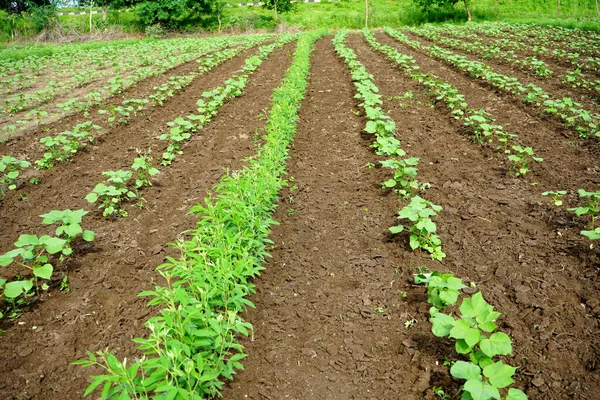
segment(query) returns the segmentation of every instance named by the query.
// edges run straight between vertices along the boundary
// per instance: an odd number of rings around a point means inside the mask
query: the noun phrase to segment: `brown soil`
[[[585,187],[593,191],[598,183],[598,148],[586,141],[564,137],[564,128],[504,95],[380,34],[378,39],[414,56],[425,72],[433,72],[462,90],[472,108],[485,108],[506,128],[546,159],[523,180],[507,175],[505,155],[491,148],[475,145],[464,136],[462,124],[450,117],[444,106],[432,106],[430,98],[419,85],[381,55],[370,50],[359,34],[351,34],[346,41],[373,75],[384,99],[383,109],[397,122],[399,139],[409,155],[420,157],[419,180],[433,184],[424,196],[445,209],[435,218],[447,257],[442,263],[432,261],[426,253],[410,251],[406,235],[390,236],[388,228],[397,223],[395,214],[405,204],[394,194],[379,188],[390,172],[368,166],[382,160],[369,148],[373,138],[362,133],[364,125],[346,65],[333,51],[330,37],[319,41],[313,54],[309,90],[304,100],[287,168],[295,186],[283,190],[274,218],[281,223],[272,230],[273,250],[261,277],[255,281],[257,293],[249,298],[257,306],[244,315],[254,326],[254,340],[242,339],[248,357],[244,368],[222,393],[226,399],[436,399],[430,388],[440,385],[452,396],[460,386],[449,374],[443,358],[457,359],[450,341],[432,335],[424,289],[411,283],[418,265],[453,273],[478,287],[502,315],[498,325],[513,338],[514,355],[504,360],[519,367],[514,385],[525,390],[530,399],[595,399],[600,389],[597,370],[600,360],[599,254],[578,233],[585,222],[552,205],[540,194],[542,190]],[[131,205],[129,218],[110,222],[91,212],[84,223],[99,234],[97,241],[56,274],[67,273],[73,290],[69,294],[52,289],[0,337],[0,397],[10,399],[79,399],[93,372],[69,364],[84,355],[85,350],[117,349],[120,357],[140,355],[129,338],[146,334],[142,323],[153,313],[137,295],[159,277],[152,269],[176,251],[164,245],[194,225],[194,218],[185,214],[223,174],[223,168],[237,169],[253,149],[252,135],[264,125],[259,115],[268,109],[271,89],[277,85],[290,61],[292,44],[272,55],[251,80],[244,96],[224,106],[209,127],[198,133],[172,168],[165,168],[152,187],[143,193],[148,201],[140,211]],[[42,186],[30,187],[26,202],[11,196],[0,210],[0,249],[9,249],[19,233],[43,231],[38,215],[57,207],[88,207],[83,198],[100,179],[100,171],[129,166],[137,148],[153,148],[156,158],[162,145],[155,140],[169,120],[194,110],[197,97],[242,67],[243,59],[237,57],[198,79],[165,105],[125,127],[114,128],[96,147],[43,176]],[[571,195],[566,202],[573,206],[577,199]],[[397,98],[411,91],[415,98]]]
[[[432,262],[426,254],[409,252],[406,236],[391,237],[386,230],[395,223],[394,213],[403,205],[397,196],[377,188],[388,173],[364,166],[379,160],[369,148],[372,139],[361,134],[364,120],[352,112],[358,109],[345,64],[335,56],[329,39],[320,40],[314,54],[309,92],[302,106],[295,142],[287,168],[299,190],[285,190],[274,218],[282,224],[272,229],[273,257],[257,283],[257,294],[250,297],[257,308],[246,313],[255,330],[254,341],[247,340],[245,370],[225,389],[224,398],[279,399],[432,399],[431,386],[442,386],[452,395],[457,387],[442,364],[445,356],[457,358],[449,341],[432,336],[424,290],[410,284],[417,265],[452,272],[476,285],[501,313],[500,328],[514,339],[514,355],[505,361],[520,366],[516,386],[523,388],[531,399],[579,398],[591,400],[600,389],[597,374],[599,354],[597,251],[590,251],[567,214],[557,214],[529,183],[505,175],[503,155],[474,145],[461,136],[462,127],[445,113],[432,110],[426,97],[415,83],[377,54],[373,53],[358,36],[350,35],[348,41],[368,69],[385,99],[412,91],[417,97],[410,101],[386,100],[384,107],[398,124],[400,138],[409,155],[421,157],[419,178],[433,185],[424,196],[445,208],[436,219],[447,257],[443,263]],[[548,149],[548,158],[559,156],[560,149]],[[559,175],[554,185],[564,184]],[[411,328],[404,325],[415,319]]]
[[[0,339],[0,397],[8,399],[57,399],[80,398],[91,374],[101,372],[70,365],[72,361],[83,358],[86,350],[101,350],[109,346],[121,357],[131,357],[139,354],[130,338],[145,335],[144,322],[153,312],[137,294],[152,287],[152,279],[161,280],[153,269],[164,261],[165,255],[176,255],[167,243],[179,237],[179,233],[194,227],[194,217],[187,215],[187,210],[201,200],[227,169],[240,169],[244,158],[253,153],[252,135],[265,124],[258,116],[269,104],[272,88],[277,86],[291,60],[294,43],[272,53],[250,80],[245,95],[225,105],[207,128],[198,132],[171,168],[163,168],[153,187],[142,192],[146,200],[142,210],[129,206],[130,217],[110,222],[94,212],[83,218],[85,227],[96,231],[97,238],[93,246],[77,256],[75,262],[59,267],[58,280],[64,272],[69,278],[71,293],[64,293],[55,289],[45,294],[11,326],[2,326],[6,331]],[[73,162],[48,174],[41,186],[31,189],[27,201],[8,200],[0,210],[0,220],[4,228],[0,240],[0,248],[7,251],[20,233],[46,231],[38,215],[55,208],[91,208],[83,198],[101,178],[100,171],[128,166],[132,162],[136,148],[157,147],[153,138],[166,127],[165,122],[195,110],[196,101],[202,92],[217,86],[243,66],[244,58],[235,58],[197,80],[155,113],[110,135],[92,151],[77,156]]]

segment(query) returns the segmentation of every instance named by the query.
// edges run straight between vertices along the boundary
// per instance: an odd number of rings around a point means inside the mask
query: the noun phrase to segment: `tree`
[[[10,13],[19,13],[24,11],[28,11],[32,8],[46,6],[50,6],[54,3],[50,0],[0,0],[0,10],[4,10]]]
[[[423,12],[427,12],[433,8],[439,8],[453,6],[457,3],[461,1],[464,3],[469,23],[472,21],[471,10],[470,12],[471,4],[471,0],[414,0],[419,6]]]
[[[290,0],[265,0],[265,7],[270,10],[274,10],[275,16],[275,20],[279,19],[278,18],[278,12],[282,13],[287,12],[291,10],[293,5]]]

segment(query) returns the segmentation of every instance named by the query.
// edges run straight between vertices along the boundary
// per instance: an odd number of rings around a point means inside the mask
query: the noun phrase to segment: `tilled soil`
[[[295,44],[291,43],[282,49],[276,50],[250,79],[244,95],[223,106],[210,125],[196,134],[172,167],[162,169],[152,187],[143,192],[143,208],[128,207],[129,217],[111,222],[94,212],[84,218],[84,228],[96,231],[97,238],[92,247],[78,254],[74,262],[59,267],[67,276],[71,287],[70,293],[61,292],[56,288],[45,294],[11,326],[2,326],[6,331],[0,339],[0,397],[10,399],[61,399],[80,398],[89,381],[89,375],[100,372],[70,365],[72,361],[83,358],[87,349],[94,351],[109,347],[121,357],[140,356],[131,338],[145,335],[144,321],[157,310],[149,309],[137,294],[152,287],[152,281],[162,279],[153,269],[162,263],[166,255],[177,255],[167,244],[178,238],[181,232],[194,227],[195,218],[186,214],[189,208],[201,200],[227,169],[240,169],[245,158],[253,153],[253,136],[265,123],[259,116],[268,107],[272,89],[278,85],[290,61]],[[110,135],[92,151],[76,156],[71,164],[56,169],[38,189],[30,191],[28,200],[7,202],[0,210],[3,229],[1,241],[3,250],[9,249],[19,233],[47,231],[38,215],[56,208],[89,208],[83,197],[101,180],[100,171],[128,166],[133,160],[136,147],[145,148],[171,118],[194,111],[196,101],[203,92],[217,86],[243,66],[244,59],[236,58],[215,69],[169,101],[162,113],[157,113],[152,121],[142,121]]]
[[[432,335],[425,290],[411,283],[419,265],[452,273],[475,285],[501,314],[498,327],[513,338],[513,355],[503,360],[518,367],[515,386],[525,390],[530,399],[595,399],[600,391],[597,368],[600,361],[598,253],[577,233],[586,222],[550,205],[542,190],[598,186],[597,147],[581,140],[566,137],[558,122],[531,113],[505,96],[379,34],[376,38],[414,56],[425,72],[435,73],[461,90],[473,108],[485,108],[506,128],[546,159],[521,180],[507,174],[504,154],[470,142],[462,126],[442,105],[434,105],[421,87],[379,53],[372,52],[359,34],[351,33],[346,41],[374,77],[384,99],[383,109],[397,122],[397,135],[409,156],[420,157],[419,179],[433,186],[421,195],[445,208],[435,219],[447,258],[441,263],[432,261],[426,253],[410,251],[406,234],[391,236],[388,230],[404,203],[397,195],[379,187],[391,172],[378,167],[379,158],[370,147],[373,138],[363,133],[364,124],[347,67],[334,52],[330,36],[318,41],[313,54],[309,89],[301,107],[296,136],[288,163],[290,187],[282,191],[271,237],[274,243],[264,274],[255,281],[257,293],[249,298],[257,306],[244,316],[254,327],[253,339],[241,339],[249,356],[233,382],[228,383],[223,393],[225,399],[436,399],[430,388],[440,386],[452,396],[460,385],[450,377],[444,358],[457,359],[452,342]],[[151,287],[151,279],[160,279],[153,269],[176,251],[164,245],[194,225],[194,218],[185,214],[221,176],[224,168],[237,169],[253,149],[255,132],[260,132],[271,94],[289,64],[293,44],[275,52],[252,77],[244,96],[225,105],[209,126],[197,134],[171,168],[165,168],[145,195],[144,209],[129,208],[130,217],[111,222],[91,213],[83,221],[99,235],[93,246],[80,250],[75,262],[60,267],[71,283],[71,293],[50,290],[7,331],[0,340],[0,397],[11,399],[79,399],[93,372],[69,364],[84,356],[85,350],[116,349],[119,358],[140,355],[129,338],[145,334],[143,323],[152,312],[136,294]],[[9,198],[0,211],[2,249],[8,249],[19,233],[42,231],[38,215],[54,208],[86,208],[84,197],[101,178],[100,171],[131,165],[136,148],[161,148],[155,140],[170,119],[194,111],[196,98],[242,67],[244,60],[237,57],[197,80],[158,111],[106,136],[103,142],[45,176],[42,185],[31,188],[27,201]]]
[[[417,265],[452,272],[483,291],[485,298],[503,313],[498,326],[513,338],[513,356],[504,360],[519,367],[515,385],[525,390],[531,399],[579,398],[592,400],[600,388],[596,370],[599,358],[597,251],[590,251],[569,214],[555,211],[530,183],[506,175],[502,154],[472,144],[461,135],[462,127],[443,110],[432,109],[429,99],[413,81],[369,48],[358,35],[350,35],[347,41],[373,75],[385,101],[384,108],[398,124],[398,136],[409,156],[420,156],[419,178],[433,185],[423,196],[444,208],[436,220],[447,257],[442,263],[432,262],[427,254],[410,252],[405,234],[391,237],[386,228],[395,224],[394,214],[403,204],[397,196],[378,188],[388,173],[382,169],[365,167],[379,160],[369,147],[372,139],[361,134],[365,121],[353,113],[358,109],[346,66],[335,56],[329,37],[318,42],[313,61],[309,93],[302,106],[298,129],[288,165],[298,190],[285,190],[274,218],[282,223],[272,230],[273,258],[257,282],[257,294],[251,297],[257,309],[247,311],[247,318],[255,327],[254,341],[246,341],[246,367],[224,392],[224,398],[279,399],[433,399],[432,386],[442,386],[452,396],[458,387],[443,364],[445,357],[458,358],[450,341],[432,335],[424,289],[411,285]],[[394,98],[410,91],[416,96],[411,101]],[[548,149],[548,157],[558,156],[559,149]],[[561,185],[562,178],[558,175],[552,184]]]

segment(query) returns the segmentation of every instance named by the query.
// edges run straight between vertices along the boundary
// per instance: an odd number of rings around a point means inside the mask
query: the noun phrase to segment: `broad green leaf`
[[[480,381],[474,380],[469,380],[464,385],[463,389],[470,394],[473,400],[486,400],[495,399],[500,400],[500,395],[498,389],[486,383]]]
[[[390,226],[389,231],[393,234],[401,233],[404,229],[404,226],[402,225],[398,225],[396,226],[391,227]]]
[[[439,296],[442,301],[447,304],[455,304],[457,301],[459,294],[460,293],[456,290],[449,290],[445,291],[440,291]]]
[[[474,349],[468,345],[464,339],[460,339],[456,341],[455,346],[455,350],[460,354],[467,354],[469,353]]]
[[[454,326],[456,320],[452,316],[448,315],[438,312],[429,319],[432,324],[432,332],[435,336],[440,337],[444,337],[448,335]]]
[[[462,315],[473,318],[476,318],[480,313],[488,308],[489,304],[483,299],[481,292],[476,292],[470,299],[468,298],[464,299],[460,307],[460,311]]]
[[[512,342],[509,336],[502,332],[497,332],[492,334],[489,339],[483,339],[480,344],[480,348],[485,355],[491,358],[495,357],[497,355],[510,355],[512,352]]]
[[[72,225],[65,226],[63,230],[69,237],[74,237],[78,235],[83,232],[83,230],[79,224],[70,224]]]
[[[98,199],[98,195],[95,193],[89,193],[89,194],[85,196],[85,200],[86,200],[90,203],[95,203]]]
[[[66,240],[54,237],[44,236],[40,239],[40,243],[44,245],[46,250],[49,254],[54,254],[60,252],[66,244]]]
[[[33,272],[35,276],[48,280],[50,279],[53,272],[53,266],[50,264],[45,264],[43,265],[34,267]]]
[[[480,367],[470,362],[460,361],[456,361],[450,370],[451,375],[457,378],[465,380],[475,380],[482,381],[481,371]]]
[[[450,333],[450,338],[460,339],[464,339],[469,347],[473,347],[479,342],[480,334],[479,330],[471,328],[471,327],[467,322],[462,319],[458,319],[455,323]]]
[[[90,242],[94,240],[95,238],[95,234],[94,232],[89,230],[85,230],[82,235],[83,240]]]
[[[4,296],[8,298],[15,298],[24,293],[28,292],[33,286],[32,280],[26,280],[24,281],[15,281],[7,283],[4,288]]]
[[[488,378],[490,383],[494,386],[498,388],[503,388],[513,383],[515,381],[511,378],[515,372],[517,368],[504,364],[500,361],[487,366],[483,370],[483,374]]]
[[[511,388],[508,390],[508,394],[505,400],[526,400],[529,398],[522,391],[518,389]]]
[[[22,234],[24,235],[20,235],[18,241],[14,243],[16,247],[22,247],[30,245],[34,245],[34,246],[39,244],[39,240],[37,236],[36,235],[26,234]]]

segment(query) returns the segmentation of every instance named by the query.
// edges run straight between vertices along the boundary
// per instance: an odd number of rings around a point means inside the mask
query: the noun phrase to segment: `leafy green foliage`
[[[151,165],[152,157],[151,158],[149,150],[146,154],[140,153],[138,157],[134,159],[134,161],[131,167],[133,171],[135,171],[135,184],[136,190],[147,186],[152,186],[150,178],[159,174],[159,170]]]
[[[418,248],[428,251],[433,259],[441,261],[446,255],[442,252],[441,240],[437,234],[437,225],[432,221],[431,217],[436,216],[438,212],[442,210],[442,207],[422,198],[418,196],[414,196],[409,203],[400,210],[398,214],[398,219],[406,219],[411,222],[409,229],[410,234],[409,245],[414,250]],[[397,225],[389,229],[394,234],[400,233],[405,229],[405,225]]]
[[[24,169],[30,167],[31,164],[27,161],[23,160],[19,160],[14,157],[10,156],[3,156],[0,160],[0,173],[3,173],[0,176],[0,195],[4,196],[6,190],[15,190],[17,187],[17,180],[19,176]]]
[[[535,157],[533,149],[530,147],[524,147],[517,145],[511,147],[516,152],[508,157],[508,158],[512,163],[509,169],[514,172],[515,176],[522,176],[526,175],[529,170],[529,166],[532,161],[538,162],[538,163],[543,161],[543,158]]]
[[[558,206],[557,207],[562,205],[563,203],[561,197],[567,194],[567,191],[563,190],[558,190],[560,191],[547,191],[542,193],[542,196],[550,196],[552,197],[551,202],[553,205]]]
[[[416,179],[418,172],[417,166],[420,158],[414,157],[397,160],[391,159],[380,162],[382,167],[392,169],[393,173],[393,178],[383,182],[382,185],[383,188],[391,188],[402,197],[406,199],[411,196],[417,191],[421,191],[428,188],[429,184],[420,182]]]
[[[51,225],[58,223],[60,224],[56,229],[55,233],[56,237],[66,240],[66,246],[68,247],[73,240],[78,236],[81,235],[82,239],[88,242],[95,240],[95,232],[88,230],[83,230],[81,223],[83,216],[87,214],[88,212],[82,209],[73,211],[68,209],[63,211],[57,210],[53,210],[48,213],[41,215],[43,219],[42,224]],[[63,255],[71,255],[72,251],[70,247],[63,250]]]
[[[129,213],[121,207],[122,202],[128,199],[133,199],[137,197],[137,194],[128,188],[128,182],[133,176],[132,171],[119,170],[117,171],[106,171],[101,174],[108,177],[107,180],[108,185],[104,183],[98,183],[95,187],[92,192],[88,194],[85,198],[88,202],[93,203],[99,202],[100,203],[98,208],[103,210],[103,216],[109,216],[113,217],[118,216],[126,217]]]
[[[218,395],[226,379],[232,379],[236,371],[243,368],[240,361],[246,356],[236,337],[249,335],[251,326],[238,315],[247,307],[254,305],[244,297],[255,290],[249,280],[257,275],[267,254],[269,227],[276,222],[270,218],[276,204],[278,191],[285,183],[283,176],[290,142],[294,134],[297,112],[306,89],[310,62],[309,56],[315,39],[326,32],[306,34],[300,38],[292,65],[288,70],[282,85],[273,93],[273,104],[265,130],[264,145],[241,171],[224,177],[214,190],[215,195],[205,199],[205,204],[196,206],[192,210],[199,218],[197,229],[188,232],[187,239],[176,245],[182,254],[178,259],[172,258],[157,268],[169,284],[140,294],[151,298],[149,304],[162,307],[160,314],[148,320],[146,324],[150,331],[149,337],[134,339],[146,355],[128,365],[127,360],[121,361],[107,351],[87,354],[89,358],[75,363],[86,366],[96,365],[105,369],[104,374],[93,376],[91,385],[86,389],[86,396],[101,387],[100,398],[146,398],[150,395],[168,398],[211,398]]]
[[[466,287],[460,279],[456,278],[451,274],[442,274],[437,271],[430,273],[420,273],[415,276],[415,283],[420,284],[425,284],[428,291],[428,301],[433,305],[430,310],[432,329],[434,335],[440,337],[448,337],[456,340],[456,353],[468,355],[469,361],[459,360],[453,363],[449,373],[456,378],[464,380],[462,399],[482,400],[501,399],[500,390],[514,383],[513,376],[517,368],[505,364],[501,361],[494,361],[494,357],[501,355],[510,355],[512,351],[512,342],[508,335],[502,332],[496,332],[498,327],[495,322],[501,314],[485,301],[481,292],[477,292],[471,297],[463,297],[460,305],[458,319],[451,314],[446,314],[440,311],[457,304],[460,294],[460,290]],[[527,399],[526,395],[518,389],[509,388],[506,399]]]
[[[578,216],[582,216],[587,215],[591,220],[591,224],[588,226],[594,231],[596,221],[600,212],[600,190],[595,192],[589,192],[583,189],[579,189],[578,192],[580,199],[583,199],[583,203],[578,207],[572,208],[567,209],[573,212]],[[594,236],[591,234],[589,235],[584,235],[587,236]]]

